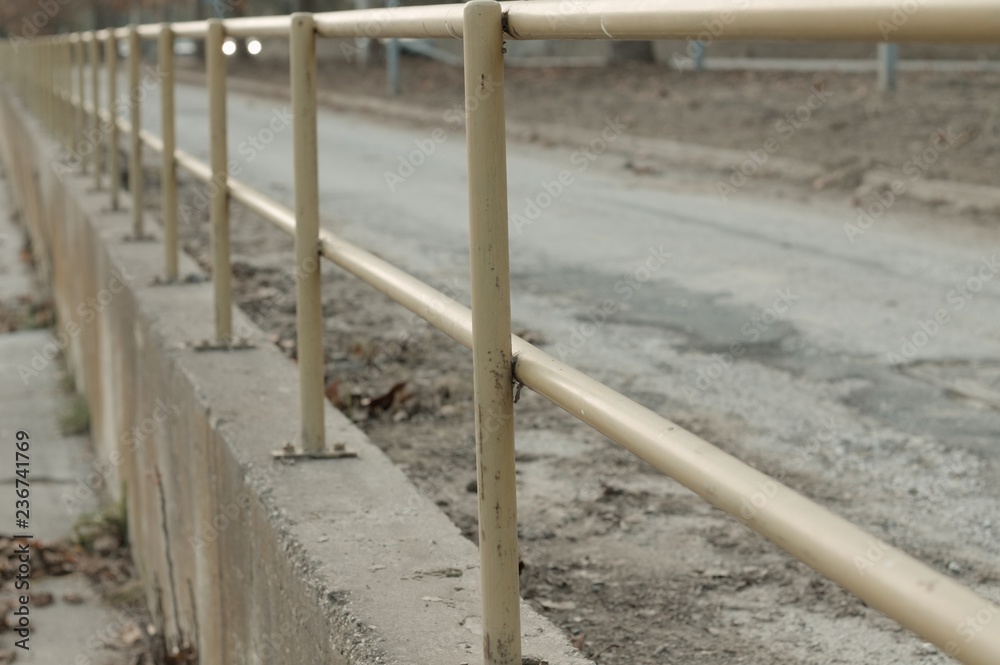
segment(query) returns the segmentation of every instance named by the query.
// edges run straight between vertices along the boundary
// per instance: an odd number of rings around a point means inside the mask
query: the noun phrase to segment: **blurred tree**
[[[107,27],[124,25],[134,19],[138,12],[168,12],[176,3],[171,0],[56,0],[0,0],[0,28],[5,34],[27,38],[73,30],[99,29]],[[246,0],[224,0],[228,3],[238,2],[242,4]]]

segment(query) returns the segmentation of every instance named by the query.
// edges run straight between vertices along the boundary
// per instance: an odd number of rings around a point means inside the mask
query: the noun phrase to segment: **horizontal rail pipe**
[[[291,27],[291,16],[278,16],[246,17],[227,19],[223,21],[226,36],[239,37],[282,37],[289,36]]]
[[[821,3],[798,0],[756,0],[739,9],[732,0],[574,0],[570,3],[560,0],[506,3],[506,31],[512,39],[643,39],[696,39],[708,33],[712,39],[760,39],[884,41],[889,33],[893,42],[997,42],[1000,35],[1000,13],[995,0],[925,0],[914,2],[913,12],[907,12],[900,0],[827,0]]]
[[[1000,650],[1000,632],[982,633],[967,644],[958,627],[984,611],[992,611],[993,605],[972,591],[899,550],[875,539],[868,533],[684,429],[519,338],[512,335],[516,379],[701,496],[711,504],[737,518],[797,558],[895,620],[970,665],[996,665]],[[422,318],[464,346],[472,348],[471,310],[407,273],[326,231],[320,232],[322,255]],[[867,561],[867,553],[874,544],[882,554],[877,561]],[[290,214],[283,222],[286,231],[295,224]],[[859,568],[859,559],[868,563]]]
[[[150,39],[158,37],[161,28],[161,24],[140,24],[135,27],[139,37],[143,39]],[[117,38],[122,39],[128,38],[132,30],[132,26],[127,26],[113,29]],[[174,27],[181,25],[187,25],[191,23],[196,24],[204,24],[203,20],[185,23],[178,23],[170,24]]]
[[[185,22],[170,23],[171,27],[176,37],[191,38],[206,38],[208,30],[207,21],[187,21]],[[156,35],[152,33],[147,37],[152,38]]]
[[[698,39],[713,25],[721,26],[710,34],[713,39],[761,39],[886,41],[887,30],[893,42],[996,42],[1000,33],[1000,16],[994,0],[921,0],[912,12],[906,12],[897,0],[829,0],[821,4],[806,3],[801,0],[760,0],[737,10],[731,0],[572,0],[537,0],[501,3],[507,38],[527,40],[552,39],[616,39],[625,40]],[[454,4],[314,13],[317,36],[347,38],[362,36],[396,38],[462,38],[462,4]],[[226,18],[223,23],[227,36],[288,36],[290,16]],[[178,37],[203,38],[208,34],[206,21],[173,22],[172,28]],[[157,38],[160,24],[138,25],[139,35],[145,39]],[[85,34],[82,39],[107,39],[108,29]],[[128,27],[114,30],[118,37],[127,37]]]
[[[152,150],[157,153],[162,153],[164,149],[164,145],[162,139],[148,130],[141,129],[139,133],[139,139],[141,143]],[[117,118],[116,124],[120,133],[131,136],[132,130],[132,122],[123,118]],[[188,155],[182,151],[176,149],[175,154],[179,160],[180,155],[185,155],[198,164],[195,168],[200,168],[203,163],[192,156]],[[110,123],[111,115],[105,110],[101,110],[100,117],[104,123]],[[88,104],[87,109],[91,108]]]
[[[516,378],[572,415],[601,432],[725,512],[731,514],[797,558],[910,629],[952,654],[959,647],[961,661],[977,665],[995,665],[1000,651],[1000,633],[981,634],[969,643],[959,639],[958,627],[992,605],[968,589],[895,548],[876,540],[873,536],[684,429],[519,338],[512,335]],[[471,310],[444,294],[368,252],[324,231],[321,235],[322,255],[421,317],[464,346],[472,348]],[[869,567],[857,564],[875,544],[883,555]],[[290,211],[280,225],[289,234],[294,224]]]
[[[895,42],[996,42],[1000,33],[1000,16],[994,0],[924,0],[910,13],[905,12],[897,0],[829,0],[819,5],[798,0],[761,0],[739,10],[731,0],[573,0],[539,0],[530,2],[503,2],[505,30],[510,39],[538,40],[543,39],[696,39],[708,32],[712,39],[765,39],[885,41],[887,32]],[[360,35],[397,38],[462,38],[462,5],[438,5],[321,13],[314,15],[319,36],[350,38]]]
[[[352,38],[363,36],[374,38],[384,37],[401,38],[450,38],[461,39],[463,34],[463,4],[435,5],[320,13],[314,15],[318,35],[323,37]]]
[[[208,185],[212,180],[212,174],[211,169],[208,164],[198,159],[193,155],[181,150],[175,150],[175,160],[178,167],[185,170],[198,180]]]
[[[1000,660],[1000,631],[982,630],[968,640],[961,627],[986,613],[995,614],[998,606],[899,550],[881,542],[840,517],[666,419],[512,335],[515,378],[767,538],[797,558],[959,660],[970,665],[996,665]],[[907,14],[895,0],[832,0],[819,6],[796,0],[763,0],[735,11],[730,0],[620,0],[539,0],[502,4],[504,30],[512,39],[640,39],[699,38],[715,20],[723,26],[713,39],[790,39],[883,41],[888,30],[894,42],[997,42],[1000,35],[1000,15],[993,0],[924,0]],[[471,310],[374,255],[320,229],[320,253],[467,347],[473,347]],[[328,37],[462,37],[462,5],[443,5],[314,14],[317,35]],[[292,236],[296,229],[295,213],[244,183],[230,179],[229,195]],[[283,36],[289,34],[290,16],[228,19],[221,23],[226,34],[236,36]],[[175,161],[204,183],[213,180],[209,165],[177,149]],[[173,23],[176,36],[206,37],[207,22]],[[125,36],[131,28],[83,33],[78,39],[92,45],[111,34]],[[154,151],[163,151],[163,142],[143,130],[137,136]],[[160,24],[136,27],[139,36],[155,39]],[[94,119],[108,116],[95,93],[90,109]],[[131,125],[120,119],[121,130],[131,132]],[[867,555],[874,548],[878,558]]]

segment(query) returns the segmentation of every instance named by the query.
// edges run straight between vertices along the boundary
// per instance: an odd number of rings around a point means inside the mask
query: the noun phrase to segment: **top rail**
[[[827,0],[821,2],[803,2],[799,0],[569,0],[541,0],[507,3],[505,31],[512,39],[696,39],[708,35],[712,39],[760,39],[878,41],[907,42],[996,42],[1000,36],[1000,10],[995,0]]]
[[[502,2],[506,38],[517,40],[565,39],[598,40],[710,39],[715,40],[818,40],[975,43],[997,42],[1000,31],[1000,11],[995,0],[827,0],[822,3],[805,3],[800,0],[534,0]],[[463,38],[463,4],[454,4],[314,13],[317,36],[338,38],[375,37],[394,38]],[[290,16],[236,17],[222,21],[226,35],[237,37],[280,37],[289,35]],[[198,38],[205,36],[207,29],[205,21],[191,21],[171,24],[176,36]],[[147,24],[138,27],[141,38],[156,38],[160,24]],[[116,37],[127,37],[128,27],[115,30]]]
[[[353,38],[359,36],[405,38],[450,38],[461,39],[463,35],[463,4],[450,5],[435,5],[363,10],[352,12],[328,12],[315,14],[316,34],[325,37]],[[514,3],[500,3],[505,12]]]

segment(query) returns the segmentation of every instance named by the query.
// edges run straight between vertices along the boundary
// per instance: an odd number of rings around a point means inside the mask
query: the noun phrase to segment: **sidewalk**
[[[73,527],[81,514],[97,510],[96,496],[70,502],[65,499],[93,469],[88,436],[62,436],[58,419],[75,401],[61,386],[62,372],[58,363],[51,363],[46,369],[23,380],[18,366],[29,365],[33,354],[55,340],[49,330],[27,330],[0,335],[0,460],[0,536],[28,533],[35,537],[30,543],[32,575],[38,575],[42,566],[40,544],[73,538]],[[0,663],[10,663],[8,651],[14,653],[14,662],[53,665],[61,663],[115,663],[118,653],[108,651],[102,645],[114,642],[130,620],[112,608],[102,605],[89,580],[81,571],[58,577],[48,576],[30,580],[30,620],[29,651],[14,646],[22,638],[10,630],[0,631]],[[21,261],[22,232],[12,223],[9,183],[4,172],[0,174],[0,301],[8,302],[23,296],[37,295],[28,266]],[[15,528],[15,452],[16,432],[24,430],[30,437],[28,477],[30,513],[28,529]],[[20,593],[7,586],[0,593],[0,614],[8,601],[16,602]],[[16,567],[19,562],[14,557],[5,564]],[[45,595],[52,594],[53,603],[45,605]],[[8,614],[7,623],[16,623],[16,616]]]

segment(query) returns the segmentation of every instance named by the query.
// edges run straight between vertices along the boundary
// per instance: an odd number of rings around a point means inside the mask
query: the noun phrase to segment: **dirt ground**
[[[525,567],[521,579],[523,597],[565,631],[576,646],[598,663],[724,665],[867,663],[941,665],[950,659],[727,517],[527,389],[517,405],[520,536]],[[638,65],[624,71],[519,69],[507,72],[507,104],[512,121],[599,128],[608,116],[623,115],[635,134],[743,150],[759,149],[781,120],[821,89],[833,93],[782,146],[781,154],[839,169],[847,166],[900,168],[942,130],[963,137],[927,169],[927,176],[996,185],[1000,157],[995,124],[1000,108],[1000,76],[903,74],[900,93],[887,98],[874,93],[870,76],[839,74],[735,73],[686,74]],[[324,274],[328,394],[471,539],[477,537],[470,355],[368,286],[331,267]],[[235,205],[233,228],[234,288],[239,305],[292,358],[295,353],[293,279],[287,268],[292,241]],[[997,589],[1000,577],[995,568],[954,559],[953,547],[927,545],[896,524],[876,524],[851,497],[865,494],[863,474],[853,480],[843,446],[824,452],[842,475],[835,481],[783,472],[780,460],[748,460],[814,499],[893,538],[894,543],[970,585]],[[459,70],[408,59],[404,103],[445,110],[463,98]],[[736,440],[748,423],[707,420],[692,412],[675,416],[678,423],[730,451],[740,453]],[[384,97],[383,73],[340,68],[321,71],[324,86]],[[198,218],[182,226],[185,248],[208,270],[208,224]],[[968,459],[936,459],[929,451],[921,461],[927,471],[966,464]],[[546,341],[532,331],[517,330],[544,347]],[[194,186],[185,184],[182,196],[194,196]],[[856,182],[837,182],[850,190]]]
[[[673,71],[662,65],[637,64],[625,67],[537,68],[508,67],[504,77],[508,121],[530,125],[563,124],[599,132],[609,118],[621,117],[628,135],[740,150],[760,150],[771,137],[780,145],[774,154],[820,164],[837,175],[837,184],[853,187],[862,171],[875,168],[902,172],[910,162],[924,177],[1000,186],[1000,73],[975,72],[961,73],[899,72],[899,89],[889,96],[876,91],[874,73],[812,73],[765,71]],[[446,112],[464,99],[462,70],[418,57],[403,58],[401,103]],[[366,69],[341,64],[320,67],[321,90],[388,99],[384,65]],[[276,83],[287,81],[286,64],[235,62],[231,73]],[[938,135],[954,136],[950,148],[927,162],[915,162]],[[537,133],[537,141],[545,142],[544,132]]]
[[[902,663],[943,664],[949,660],[832,583],[826,581],[745,528],[527,389],[517,405],[520,538],[525,567],[521,579],[523,597],[564,631],[582,651],[599,663],[642,665],[683,662],[697,665],[750,664]],[[328,394],[472,540],[476,537],[475,463],[470,354],[364,284],[334,268],[325,268],[323,287]],[[292,241],[236,205],[233,220],[234,290],[239,305],[290,357],[295,355],[293,279],[287,269]],[[775,459],[749,461],[817,500],[859,520],[866,511],[850,498],[863,491],[846,472],[836,486],[812,476],[784,473]],[[985,566],[954,563],[952,547],[928,550],[903,528],[891,532],[896,543],[935,566],[953,568],[965,584],[997,586],[1000,576]],[[734,438],[749,425],[682,415],[674,420],[730,451],[740,453]],[[186,250],[208,267],[207,226],[202,220],[184,227]],[[878,639],[869,643],[849,643],[859,630],[871,640],[872,625]],[[831,651],[830,628],[844,633],[832,642],[846,641]],[[531,331],[518,330],[544,346],[545,341]],[[932,471],[952,461],[926,461]],[[841,452],[836,465],[851,465]]]

